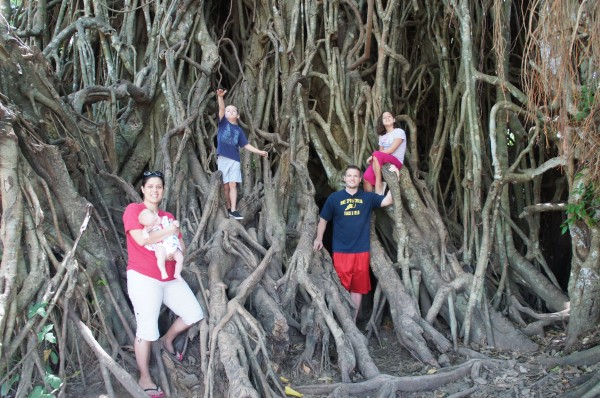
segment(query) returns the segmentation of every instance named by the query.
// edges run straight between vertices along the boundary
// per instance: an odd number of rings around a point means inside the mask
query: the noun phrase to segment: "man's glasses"
[[[145,171],[143,175],[145,176],[143,177],[155,177],[164,178],[164,176],[162,172],[158,171]]]

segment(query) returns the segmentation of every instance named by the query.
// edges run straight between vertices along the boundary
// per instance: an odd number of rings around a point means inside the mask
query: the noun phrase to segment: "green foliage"
[[[62,380],[57,376],[53,374],[49,373],[47,373],[45,377],[45,382],[51,386],[55,390],[61,387],[62,383]]]
[[[103,287],[108,285],[108,283],[106,279],[100,279],[96,282],[97,286],[101,286]]]
[[[41,386],[35,386],[33,390],[28,397],[29,398],[54,398],[54,395],[46,393],[44,388]]]
[[[53,363],[51,364],[57,365],[59,360],[58,356],[54,350],[53,349],[50,353],[50,361]]]
[[[45,368],[46,372],[44,378],[44,386],[36,385],[28,396],[30,398],[53,398],[60,387],[62,386],[63,382],[57,375],[53,374],[52,366],[59,364],[59,358],[55,349],[55,345],[57,342],[56,336],[53,332],[54,324],[47,324],[42,326],[41,330],[37,334],[38,343],[44,346],[43,355],[44,362],[46,363]],[[38,316],[45,318],[47,315],[47,302],[33,304],[28,310],[27,315],[29,319]],[[17,374],[1,385],[0,391],[0,397],[9,396],[14,384],[19,381],[19,375]]]
[[[62,386],[62,380],[54,374],[47,372],[43,381],[52,388],[53,391],[47,392],[44,387],[40,386],[35,386],[33,390],[27,398],[53,398],[55,397],[54,393]]]
[[[516,141],[516,138],[513,132],[509,129],[506,130],[506,135],[507,145],[511,147],[515,145]]]
[[[600,197],[598,197],[592,184],[589,184],[585,186],[579,186],[572,191],[575,195],[580,196],[580,200],[575,203],[568,203],[566,212],[567,214],[567,218],[561,225],[561,231],[563,235],[576,221],[581,220],[593,226],[597,224],[600,213]]]
[[[12,378],[3,383],[0,388],[0,397],[4,397],[7,396],[13,385],[15,383],[20,379],[20,375],[19,374],[15,374]]]
[[[53,333],[51,333],[52,330],[54,326],[53,324],[48,324],[50,325],[44,325],[41,331],[37,333],[38,338],[38,342],[43,342],[44,340],[50,343],[55,344],[56,342],[56,338]]]
[[[591,109],[594,103],[595,95],[595,90],[591,89],[587,86],[583,86],[580,95],[578,106],[578,110],[573,119],[578,122],[582,121],[588,117],[591,111]]]
[[[31,306],[28,311],[28,319],[30,319],[34,316],[36,315],[40,315],[41,317],[45,317],[46,315],[46,311],[45,309],[48,303],[47,302],[43,302],[41,303],[37,303]]]

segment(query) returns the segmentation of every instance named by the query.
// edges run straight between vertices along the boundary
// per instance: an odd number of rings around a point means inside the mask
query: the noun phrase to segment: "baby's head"
[[[158,224],[159,220],[159,215],[154,212],[148,209],[144,209],[139,215],[138,220],[140,224],[146,227],[154,226],[154,225]]]
[[[237,107],[233,105],[228,105],[225,109],[225,117],[230,123],[237,124],[237,122],[240,116]]]

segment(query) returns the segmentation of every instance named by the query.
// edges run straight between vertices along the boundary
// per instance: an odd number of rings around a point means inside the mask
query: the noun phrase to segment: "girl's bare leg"
[[[373,155],[373,161],[372,163],[373,169],[375,176],[376,181],[375,186],[375,192],[378,194],[383,194],[383,186],[382,175],[381,166],[377,157]]]

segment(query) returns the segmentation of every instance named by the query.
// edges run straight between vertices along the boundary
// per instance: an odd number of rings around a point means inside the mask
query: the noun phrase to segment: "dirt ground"
[[[586,367],[561,366],[545,367],[537,363],[540,358],[563,355],[565,335],[561,329],[547,330],[545,338],[535,340],[540,346],[540,351],[535,355],[484,349],[478,351],[491,358],[501,360],[502,366],[494,367],[483,366],[477,377],[468,376],[439,388],[427,391],[397,393],[397,397],[411,398],[432,397],[439,398],[450,397],[461,392],[472,391],[467,396],[475,398],[488,397],[557,397],[578,385],[590,375],[600,369],[600,364]],[[381,340],[371,339],[369,347],[373,359],[382,373],[399,376],[417,376],[431,374],[442,371],[415,361],[397,341],[390,325],[384,322],[380,334]],[[284,360],[282,365],[276,369],[277,374],[287,380],[287,384],[292,388],[303,385],[333,383],[341,381],[333,357],[330,369],[314,371],[307,367],[293,370],[293,360],[288,363]],[[100,398],[108,397],[99,371],[90,370],[88,377],[97,380],[84,386],[80,383],[71,384],[67,397]],[[196,351],[191,343],[188,357],[183,362],[183,369],[191,374],[197,373]],[[304,348],[302,341],[300,337],[293,339],[286,357],[291,359],[297,358]],[[448,361],[448,366],[458,365],[468,359],[451,353],[442,362]],[[584,340],[581,350],[600,343],[599,333]],[[130,397],[118,383],[114,382],[115,394],[119,397]],[[195,394],[178,392],[175,397],[202,396],[197,389]],[[353,382],[363,381],[361,374],[352,374]],[[307,398],[317,398],[322,396],[310,395],[303,395]],[[315,369],[319,369],[319,364],[314,362]],[[370,395],[357,395],[357,397],[367,397]]]
[[[505,361],[502,367],[483,367],[479,375],[474,380],[469,376],[434,390],[419,392],[398,392],[397,397],[414,398],[447,397],[471,389],[471,393],[465,396],[476,398],[487,397],[557,397],[585,381],[592,374],[600,369],[600,364],[584,367],[562,366],[547,367],[539,364],[538,359],[553,356],[562,356],[566,334],[560,330],[549,330],[543,339],[535,339],[540,346],[540,352],[533,354],[523,354],[515,352],[504,352],[488,349],[480,349],[480,353],[494,359]],[[381,333],[381,342],[371,339],[369,347],[373,359],[382,373],[399,376],[417,376],[437,373],[437,369],[414,360],[409,354],[397,341],[392,329],[384,324]],[[298,385],[338,382],[334,372],[330,371],[323,374],[310,374],[290,376],[291,386]],[[450,354],[448,358],[450,367],[465,362],[466,358]],[[580,349],[590,348],[599,342],[597,338],[588,338]],[[353,381],[358,382],[362,380],[359,374]]]

